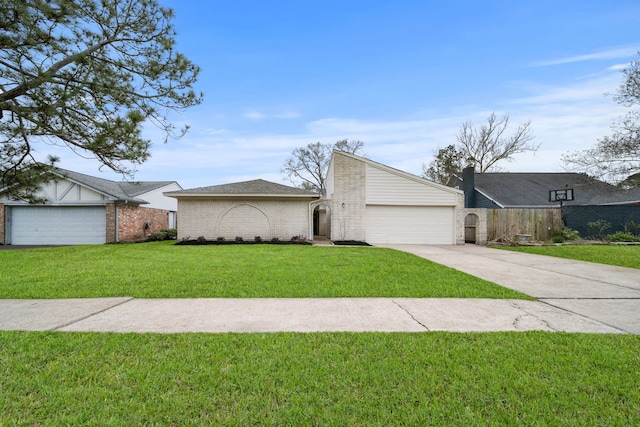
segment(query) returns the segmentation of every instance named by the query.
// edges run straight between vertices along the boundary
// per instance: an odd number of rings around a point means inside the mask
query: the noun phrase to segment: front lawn
[[[298,245],[228,245],[180,246],[168,241],[138,244],[80,246],[0,251],[0,298],[65,298],[129,296],[138,298],[265,297],[452,297],[532,299],[522,294],[407,253],[384,248],[362,247],[329,247]]]
[[[534,332],[479,334],[433,333],[407,334],[362,333],[272,334],[187,334],[171,335],[27,332],[0,332],[0,425],[303,425],[356,425],[361,426],[422,425],[551,425],[574,426],[597,425],[640,426],[640,337],[631,335],[595,335]]]
[[[557,246],[494,246],[494,248],[558,257],[591,262],[633,268],[640,269],[640,245],[565,245]]]

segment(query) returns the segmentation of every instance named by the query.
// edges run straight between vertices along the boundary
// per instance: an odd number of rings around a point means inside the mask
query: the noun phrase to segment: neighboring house
[[[584,174],[572,173],[475,173],[473,168],[466,168],[463,172],[463,177],[461,185],[465,194],[465,208],[539,208],[560,207],[560,202],[550,202],[549,197],[549,191],[571,189],[575,200],[563,201],[562,206],[594,206],[617,205],[632,205],[640,203],[640,189],[623,190],[615,186],[590,177]]]
[[[259,235],[263,240],[276,238],[288,240],[297,235],[312,239],[314,235],[326,236],[332,240],[363,241],[372,244],[398,243],[413,244],[452,244],[463,243],[463,191],[437,184],[413,175],[352,154],[334,150],[327,173],[327,190],[324,198],[308,191],[260,180],[164,193],[177,199],[179,216],[178,239],[195,239],[201,236],[208,240],[214,240],[220,237],[231,240],[238,236],[250,241]]]
[[[180,185],[174,181],[148,182],[117,182],[58,168],[53,172],[58,178],[42,185],[38,195],[48,200],[42,205],[34,205],[4,197],[0,188],[0,243],[16,245],[48,245],[97,244],[140,241],[145,240],[150,233],[164,228],[176,226],[176,216],[177,204],[175,200],[164,196],[163,192],[181,190]]]

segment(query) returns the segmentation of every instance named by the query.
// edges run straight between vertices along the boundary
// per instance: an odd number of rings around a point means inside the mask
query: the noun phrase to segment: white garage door
[[[366,210],[367,216],[366,241],[371,244],[455,244],[454,236],[455,212],[453,207],[426,207],[404,206],[367,206]]]
[[[106,215],[104,207],[11,207],[11,244],[16,245],[57,245],[80,244],[102,244],[106,242]]]

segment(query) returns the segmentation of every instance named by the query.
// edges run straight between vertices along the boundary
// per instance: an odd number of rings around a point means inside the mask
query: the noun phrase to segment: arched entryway
[[[471,243],[476,244],[480,241],[478,233],[479,233],[479,217],[476,213],[471,213],[466,215],[465,220],[465,243]]]

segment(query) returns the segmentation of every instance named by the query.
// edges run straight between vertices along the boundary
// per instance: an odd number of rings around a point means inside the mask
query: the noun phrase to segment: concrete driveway
[[[473,245],[447,246],[403,245],[390,245],[391,248],[412,253],[416,255],[484,279],[537,298],[541,303],[589,318],[628,333],[640,334],[640,270],[538,255],[528,254]]]
[[[473,245],[457,246],[432,246],[392,245],[394,249],[409,252],[538,298],[538,301],[485,299],[427,298],[379,298],[225,299],[157,299],[107,298],[45,300],[0,300],[0,330],[130,332],[176,333],[189,332],[303,332],[342,331],[361,332],[372,331],[397,332],[454,331],[460,332],[523,331],[535,330],[596,333],[640,333],[640,271],[636,270],[486,248]]]

